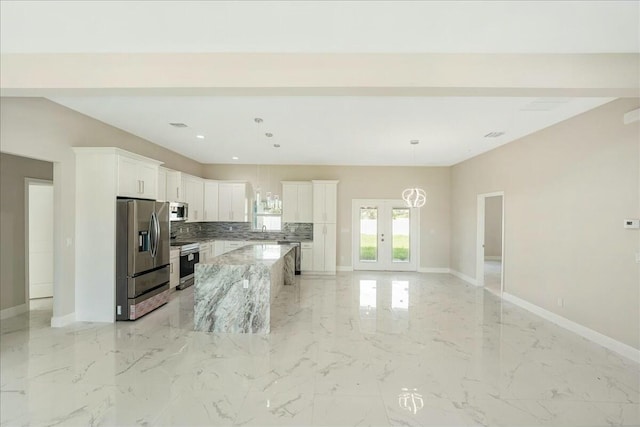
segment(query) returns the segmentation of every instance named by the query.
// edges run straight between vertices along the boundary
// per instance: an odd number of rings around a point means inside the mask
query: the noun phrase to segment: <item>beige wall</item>
[[[25,262],[26,255],[25,248],[26,229],[25,194],[25,178],[33,178],[47,180],[53,180],[53,163],[0,153],[0,294],[0,310],[25,304],[26,285]]]
[[[167,162],[165,166],[201,176],[202,168],[200,164],[135,136],[42,98],[10,98],[2,97],[0,101],[0,151],[7,153],[54,162],[54,263],[56,267],[54,281],[54,320],[75,312],[75,157],[71,147],[78,146],[114,146],[162,161]]]
[[[351,199],[399,199],[403,189],[409,186],[421,185],[427,192],[427,204],[421,210],[420,268],[449,268],[449,202],[450,200],[449,167],[378,167],[346,166],[288,166],[224,165],[214,164],[205,166],[204,177],[211,179],[234,179],[251,181],[255,189],[259,174],[261,190],[282,194],[280,181],[292,180],[335,179],[340,181],[338,185],[338,209],[337,232],[338,236],[337,255],[337,264],[341,267],[348,267],[352,265],[351,248],[352,244],[351,223]]]
[[[636,218],[640,215],[639,176],[640,124],[623,125],[623,114],[638,107],[639,99],[619,99],[601,107],[525,137],[520,140],[454,166],[451,173],[452,207],[451,268],[471,277],[475,277],[476,194],[505,191],[505,228],[504,277],[505,291],[536,305],[636,348],[640,348],[639,269],[633,255],[640,250],[638,230],[625,230],[621,224],[624,218]],[[564,308],[557,305],[557,298],[564,298]]]
[[[485,197],[485,227],[484,231],[485,257],[494,257],[502,255],[502,196]]]

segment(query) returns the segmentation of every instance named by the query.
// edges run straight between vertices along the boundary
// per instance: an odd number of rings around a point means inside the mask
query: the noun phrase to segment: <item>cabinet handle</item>
[[[176,187],[176,199],[179,199],[179,187]]]
[[[174,263],[171,263],[170,266],[170,273],[173,274],[174,270]]]
[[[140,193],[144,194],[145,190],[145,184],[144,180],[141,181],[142,185],[142,192]]]

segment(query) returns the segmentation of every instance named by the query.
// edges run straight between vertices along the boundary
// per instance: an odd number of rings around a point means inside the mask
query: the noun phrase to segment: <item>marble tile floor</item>
[[[1,321],[0,343],[0,425],[5,426],[258,426],[281,425],[310,426],[585,426],[640,425],[640,366],[633,362],[447,274],[391,273],[340,273],[335,276],[298,276],[296,285],[284,288],[273,307],[271,335],[219,334],[193,331],[193,287],[174,293],[168,305],[136,321],[111,324],[76,323],[64,328],[48,328],[51,311],[45,308]]]

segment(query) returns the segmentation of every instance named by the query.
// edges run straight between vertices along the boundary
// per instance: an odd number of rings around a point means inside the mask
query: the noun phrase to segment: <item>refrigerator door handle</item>
[[[155,258],[157,248],[156,247],[157,242],[156,235],[156,231],[157,231],[155,223],[155,212],[152,212],[150,220],[149,238],[150,242],[150,254],[152,258]]]
[[[154,222],[156,230],[155,235],[155,250],[154,257],[158,256],[157,255],[160,244],[161,233],[160,222],[158,217],[157,212],[154,211],[154,217],[155,221]]]

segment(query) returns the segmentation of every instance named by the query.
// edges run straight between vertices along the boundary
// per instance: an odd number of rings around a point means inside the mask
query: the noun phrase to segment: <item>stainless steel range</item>
[[[177,289],[182,290],[194,284],[194,278],[195,264],[199,263],[199,243],[195,242],[172,242],[171,246],[180,248],[180,280]]]

